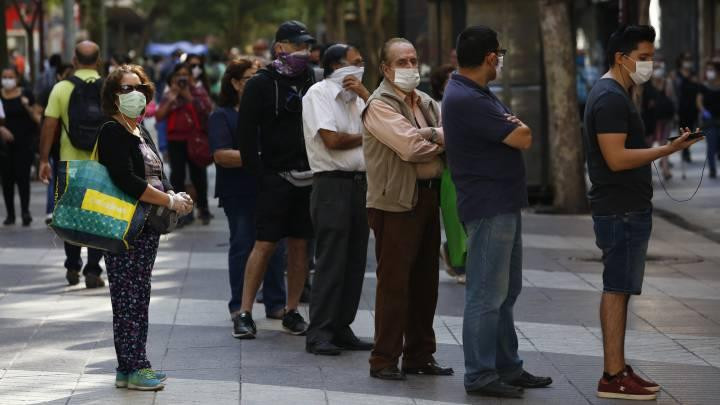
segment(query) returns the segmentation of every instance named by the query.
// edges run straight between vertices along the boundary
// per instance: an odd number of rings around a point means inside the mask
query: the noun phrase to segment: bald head
[[[99,62],[100,50],[99,46],[95,43],[91,41],[82,41],[76,45],[75,52],[75,62],[78,68],[89,67],[96,68]]]

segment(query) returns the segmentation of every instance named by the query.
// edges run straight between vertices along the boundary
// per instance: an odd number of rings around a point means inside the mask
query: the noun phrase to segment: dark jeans
[[[350,327],[355,318],[361,295],[365,272],[369,231],[366,204],[367,184],[364,173],[358,173],[353,177],[333,177],[315,176],[311,198],[311,213],[316,239],[316,255],[317,259],[310,306],[310,323],[306,338],[309,343],[329,342],[335,339],[349,339],[354,335]]]
[[[518,341],[514,323],[513,308],[522,287],[522,234],[521,216],[519,212],[479,219],[466,224],[468,239],[468,250],[466,268],[466,292],[463,325],[463,345],[466,373],[464,377],[464,384],[467,391],[478,389],[499,378],[507,381],[519,377],[523,364],[518,355]]]
[[[25,214],[29,214],[30,193],[30,170],[33,160],[32,152],[27,148],[10,143],[5,145],[7,156],[0,160],[0,177],[2,180],[2,189],[8,217],[15,217],[14,192],[16,186],[17,186],[20,198],[21,213]]]
[[[221,203],[227,217],[230,231],[230,247],[228,255],[229,277],[231,292],[231,298],[228,305],[231,314],[240,311],[242,298],[245,269],[246,263],[255,242],[255,222],[256,198],[253,194],[221,198]],[[284,308],[286,301],[286,293],[284,275],[284,250],[281,243],[277,248],[271,259],[264,278],[263,291],[263,300],[266,310],[266,315]]]
[[[720,126],[713,125],[705,128],[705,132],[708,164],[709,164],[709,169],[711,173],[717,173],[716,164],[716,158],[718,150],[719,139],[720,135]]]
[[[191,181],[195,188],[197,194],[195,204],[198,209],[208,209],[208,203],[207,193],[208,187],[207,172],[206,168],[197,166],[189,160],[187,150],[187,142],[183,141],[168,141],[168,150],[171,170],[170,181],[173,188],[176,193],[185,191],[185,186],[186,166],[189,167],[189,173]]]
[[[64,265],[67,270],[78,271],[83,268],[83,262],[81,256],[81,247],[79,246],[70,244],[66,242],[64,244],[66,256],[66,260]],[[88,262],[83,271],[84,275],[90,274],[99,275],[102,273],[102,269],[99,264],[99,263],[103,256],[103,252],[100,250],[91,248],[87,248],[88,254]]]
[[[370,208],[368,212],[368,219],[376,240],[375,248],[377,260],[377,283],[375,313],[375,347],[371,354],[370,369],[377,370],[396,365],[401,354],[403,355],[403,366],[411,368],[421,367],[432,361],[436,346],[433,321],[438,298],[440,229],[438,189],[419,188],[417,205],[408,212],[390,212]]]

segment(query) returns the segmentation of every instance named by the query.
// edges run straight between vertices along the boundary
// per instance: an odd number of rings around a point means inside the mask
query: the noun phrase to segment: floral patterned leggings
[[[105,253],[105,262],[110,285],[110,291],[113,315],[114,344],[119,365],[117,371],[128,373],[141,369],[151,367],[146,354],[146,345],[148,329],[148,315],[151,286],[150,281],[159,243],[159,234],[147,228],[139,236],[128,251],[120,254]]]

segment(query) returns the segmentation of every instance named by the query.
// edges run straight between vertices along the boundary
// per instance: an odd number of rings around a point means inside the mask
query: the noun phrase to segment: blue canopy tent
[[[151,56],[159,55],[160,56],[170,56],[174,51],[178,50],[188,54],[202,54],[204,55],[208,53],[208,49],[207,45],[201,44],[194,44],[187,41],[180,41],[173,43],[150,43],[147,45],[145,54]]]

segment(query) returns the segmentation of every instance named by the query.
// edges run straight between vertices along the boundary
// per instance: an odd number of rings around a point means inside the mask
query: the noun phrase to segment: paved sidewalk
[[[227,307],[227,230],[221,209],[214,208],[216,219],[208,226],[194,225],[163,239],[153,279],[153,292],[150,312],[149,355],[153,366],[170,374],[166,389],[158,393],[142,393],[113,388],[115,362],[108,288],[93,291],[65,286],[62,245],[41,223],[43,189],[37,183],[33,187],[33,210],[37,219],[30,230],[18,226],[0,228],[0,404],[327,404],[533,404],[600,404],[621,403],[596,399],[595,388],[602,369],[602,352],[597,311],[601,283],[600,266],[589,217],[543,216],[531,214],[524,215],[524,288],[515,310],[521,351],[527,370],[554,377],[553,387],[527,392],[524,401],[503,401],[466,396],[463,388],[462,321],[464,290],[442,272],[436,323],[439,362],[455,367],[455,377],[412,377],[406,382],[384,382],[368,377],[368,353],[346,353],[337,357],[312,356],[304,351],[304,339],[281,333],[279,321],[265,320],[262,306],[256,306],[259,334],[255,341],[233,340]],[[664,385],[657,404],[715,404],[720,394],[720,245],[656,218],[643,296],[633,300],[629,322],[627,357],[637,370]],[[360,311],[353,327],[359,336],[373,335],[374,256],[370,253]]]

